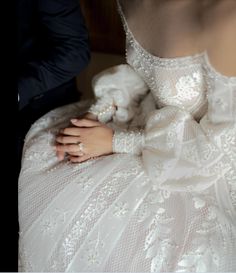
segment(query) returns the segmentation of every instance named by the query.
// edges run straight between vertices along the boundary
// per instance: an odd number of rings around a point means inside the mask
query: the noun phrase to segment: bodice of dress
[[[200,61],[200,57],[186,59],[186,61],[182,60],[161,60],[150,55],[143,53],[143,55],[136,49],[132,47],[128,47],[127,61],[145,80],[149,87],[152,93],[158,108],[169,105],[176,106],[188,111],[196,118],[200,117],[205,113],[206,105],[206,86],[203,75]]]
[[[211,134],[212,141],[217,139],[219,134],[218,129],[222,124],[221,133],[223,136],[223,126],[227,127],[235,124],[236,112],[236,77],[227,77],[216,71],[209,60],[207,50],[197,54],[181,57],[165,58],[156,56],[155,51],[155,45],[152,46],[152,37],[143,36],[143,30],[141,42],[145,44],[145,39],[148,39],[148,50],[137,41],[130,29],[118,0],[117,1],[119,10],[126,34],[126,57],[128,65],[115,67],[107,70],[97,76],[94,82],[94,86],[95,94],[99,99],[96,104],[99,113],[105,114],[108,118],[113,120],[112,126],[114,130],[113,141],[113,152],[118,153],[128,153],[140,155],[147,144],[150,135],[155,131],[158,136],[160,132],[166,132],[167,145],[175,145],[168,141],[176,134],[176,129],[167,127],[175,121],[170,119],[174,112],[178,116],[175,122],[177,127],[185,128],[181,142],[189,143],[191,134],[193,139],[196,132],[193,128],[197,128],[198,132],[195,138],[199,138],[200,134],[208,142],[209,135]],[[154,122],[156,127],[150,132],[152,125],[152,119],[158,120],[162,116],[165,121],[163,124]],[[147,94],[148,90],[152,93],[145,96],[151,98],[153,104],[141,104],[146,100],[142,96]],[[130,17],[131,26],[133,24],[135,31],[143,25],[141,24],[135,28],[138,19],[132,21],[133,16]],[[117,121],[123,122],[121,129],[118,122],[118,128],[114,127]],[[115,106],[117,107],[114,113],[108,110]],[[124,119],[117,119],[119,113],[125,117]],[[150,22],[146,22],[146,29],[150,26]],[[203,123],[207,123],[207,128],[203,128]],[[186,122],[185,126],[181,123],[184,119]],[[142,102],[138,101],[140,94]],[[186,121],[191,120],[190,125]],[[129,117],[131,112],[132,121]],[[151,118],[153,113],[155,118]],[[199,151],[199,146],[195,148]],[[175,136],[173,139],[177,142]],[[158,142],[155,138],[154,142]],[[162,130],[159,129],[163,126]]]
[[[127,63],[131,65],[134,69],[144,80],[147,84],[155,99],[156,104],[158,108],[169,105],[176,106],[188,111],[196,118],[200,118],[205,113],[207,100],[206,99],[206,89],[207,87],[203,65],[205,58],[205,53],[197,54],[193,56],[170,58],[161,58],[153,55],[143,48],[135,38],[130,30],[121,7],[118,2],[119,13],[120,12],[126,34],[126,55]]]
[[[187,111],[197,120],[203,117],[207,110],[208,99],[207,96],[209,90],[214,88],[214,83],[211,79],[217,77],[223,80],[230,81],[230,77],[225,77],[219,74],[214,70],[209,61],[208,56],[206,51],[191,56],[171,58],[161,58],[150,53],[138,42],[129,28],[122,9],[118,0],[118,9],[121,16],[126,34],[126,55],[127,63],[141,76],[148,86],[155,100],[157,108],[161,108],[165,106],[176,106]],[[231,81],[235,83],[235,78]],[[228,108],[224,104],[225,109]],[[218,101],[220,107],[220,101]]]
[[[193,56],[169,59],[165,58],[161,58],[151,55],[138,44],[129,31],[127,33],[127,61],[144,80],[147,84],[155,100],[157,108],[161,108],[168,105],[179,107],[191,113],[196,119],[201,118],[204,113],[205,115],[207,101],[206,98],[206,89],[207,87],[204,75],[203,67],[202,65],[204,54],[200,54]]]
[[[150,53],[137,41],[129,28],[118,0],[118,6],[126,33],[126,54],[127,62],[144,81],[153,95],[157,109],[149,113],[148,117],[145,123],[143,132],[129,130],[126,132],[115,131],[113,139],[113,151],[117,153],[125,153],[142,154],[143,159],[152,157],[152,160],[147,160],[147,168],[151,168],[149,173],[153,172],[152,168],[156,166],[161,166],[167,159],[160,157],[168,151],[168,156],[170,161],[182,162],[182,160],[189,160],[196,165],[195,174],[200,172],[205,165],[208,172],[211,167],[214,174],[218,167],[210,163],[219,161],[220,169],[228,170],[228,165],[235,165],[236,160],[235,145],[236,97],[236,77],[227,77],[216,71],[209,60],[207,51],[192,56],[171,58],[162,58]],[[235,183],[227,182],[230,185],[231,199],[236,200],[232,195],[235,191]],[[161,167],[155,173],[160,181],[160,175],[159,171],[165,169]],[[168,166],[168,173],[173,173]],[[222,175],[217,172],[216,177]]]

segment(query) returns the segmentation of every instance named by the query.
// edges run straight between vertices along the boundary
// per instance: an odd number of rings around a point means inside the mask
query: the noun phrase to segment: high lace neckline
[[[141,45],[139,41],[135,38],[132,32],[129,27],[128,22],[127,22],[119,0],[117,0],[118,11],[119,11],[127,37],[129,37],[137,48],[150,59],[154,60],[160,64],[171,63],[176,65],[181,64],[189,63],[189,61],[192,61],[203,58],[204,62],[204,66],[207,71],[213,76],[221,79],[224,81],[230,81],[230,83],[236,84],[236,76],[227,76],[223,74],[214,68],[214,67],[211,63],[207,50],[205,50],[199,53],[199,52],[194,54],[182,56],[168,57],[162,57],[157,55],[150,52]]]

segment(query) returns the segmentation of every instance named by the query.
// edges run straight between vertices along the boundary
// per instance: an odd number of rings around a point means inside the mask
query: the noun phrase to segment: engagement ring
[[[80,142],[79,144],[78,142],[79,150],[79,151],[83,152],[84,146],[84,144]]]

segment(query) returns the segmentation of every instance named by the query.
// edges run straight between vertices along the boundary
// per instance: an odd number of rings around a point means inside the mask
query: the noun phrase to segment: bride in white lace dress
[[[74,271],[172,272],[236,272],[236,56],[235,51],[236,3],[230,0],[215,1],[191,0],[123,0],[118,6],[127,36],[127,64],[117,66],[102,72],[95,77],[92,83],[97,100],[92,106],[85,102],[81,102],[53,110],[41,118],[34,124],[26,137],[19,184],[19,210],[20,232],[19,250],[21,271],[46,271]],[[87,140],[79,137],[86,131],[91,136],[95,125],[114,134],[110,144],[114,152],[110,155],[100,152],[99,156],[85,161]],[[74,129],[69,120],[87,112],[93,113],[103,125],[91,120],[91,128],[86,128],[90,121],[74,122]],[[57,137],[58,144],[54,148],[59,129],[69,127],[61,132],[65,137]],[[92,138],[94,144],[102,142],[101,138]],[[88,158],[95,155],[87,150]],[[81,144],[74,144],[76,138]],[[75,164],[70,161],[83,161]],[[63,159],[65,151],[68,155]]]

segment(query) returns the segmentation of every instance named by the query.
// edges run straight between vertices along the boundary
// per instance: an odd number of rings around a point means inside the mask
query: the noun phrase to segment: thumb
[[[79,127],[94,127],[101,126],[101,123],[100,122],[88,119],[71,119],[71,123],[76,126]]]

